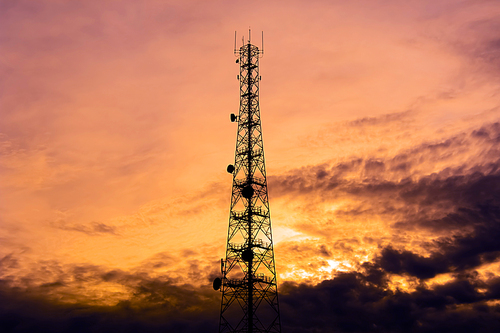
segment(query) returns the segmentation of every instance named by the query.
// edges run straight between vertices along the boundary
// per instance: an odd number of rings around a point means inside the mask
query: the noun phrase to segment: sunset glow
[[[291,1],[286,2],[245,1],[125,1],[0,0],[0,331],[35,332],[43,321],[46,331],[73,332],[73,322],[81,320],[82,332],[139,330],[155,332],[192,332],[217,331],[220,294],[212,290],[211,281],[220,274],[220,259],[225,253],[232,179],[224,169],[234,161],[236,126],[229,121],[229,114],[239,112],[238,68],[233,54],[234,30],[238,32],[238,44],[253,29],[252,43],[261,46],[260,31],[264,31],[264,55],[260,62],[260,102],[283,332],[471,332],[472,327],[488,332],[500,330],[500,3],[496,1],[419,0]]]

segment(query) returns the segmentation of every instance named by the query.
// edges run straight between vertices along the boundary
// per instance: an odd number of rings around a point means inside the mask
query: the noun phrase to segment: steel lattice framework
[[[239,57],[236,61],[240,66],[239,80],[240,84],[240,101],[239,116],[231,115],[231,121],[238,121],[238,126],[234,165],[229,165],[228,170],[233,176],[229,223],[226,252],[226,259],[221,261],[222,278],[217,278],[214,282],[214,289],[220,289],[222,293],[219,332],[281,332],[277,284],[268,196],[259,102],[259,58],[262,52],[249,41],[234,52]]]

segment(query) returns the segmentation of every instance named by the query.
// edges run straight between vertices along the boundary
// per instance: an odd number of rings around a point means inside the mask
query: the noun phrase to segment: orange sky
[[[224,170],[233,161],[236,129],[228,118],[239,106],[238,67],[232,54],[234,30],[238,31],[238,42],[251,26],[254,42],[260,46],[260,31],[264,30],[265,54],[261,62],[261,107],[277,268],[280,282],[306,282],[312,286],[335,277],[340,272],[361,272],[369,264],[383,266],[391,282],[386,288],[409,290],[418,282],[448,283],[460,265],[424,276],[408,268],[390,269],[383,261],[392,253],[434,258],[479,235],[478,223],[465,223],[466,217],[458,215],[500,202],[496,193],[499,142],[500,4],[496,1],[290,1],[286,3],[261,1],[195,1],[0,1],[0,241],[0,278],[8,289],[31,290],[54,302],[113,306],[132,297],[131,279],[102,279],[111,272],[170,282],[174,285],[206,288],[219,269],[217,261],[224,255],[232,178]],[[496,258],[483,259],[497,248],[480,252],[481,263],[463,268],[473,270],[486,280],[500,276]],[[79,278],[78,270],[85,268],[87,278]]]

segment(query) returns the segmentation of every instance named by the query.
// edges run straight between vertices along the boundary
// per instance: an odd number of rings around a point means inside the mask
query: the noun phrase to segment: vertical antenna
[[[249,26],[249,35],[248,42],[250,45],[251,41],[251,30]]]
[[[235,30],[234,44],[234,52],[236,52],[236,43],[237,33]]]
[[[261,45],[261,52],[262,56],[264,53],[264,48],[263,44],[264,46],[263,39],[263,32],[262,30]]]

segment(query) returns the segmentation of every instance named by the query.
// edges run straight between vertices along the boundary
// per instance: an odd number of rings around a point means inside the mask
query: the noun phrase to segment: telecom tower
[[[236,34],[234,54],[238,57],[240,72],[238,76],[240,84],[240,107],[238,116],[231,114],[230,120],[238,123],[234,165],[229,165],[226,170],[233,175],[232,190],[226,253],[226,259],[221,259],[221,268],[222,278],[215,278],[213,288],[222,292],[219,332],[243,332],[247,333],[262,332],[281,332],[277,284],[268,196],[259,103],[259,58],[264,52],[251,43],[249,30],[249,40],[236,50]]]

